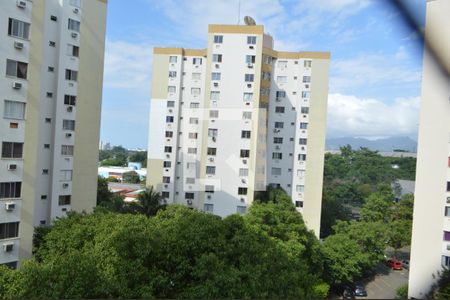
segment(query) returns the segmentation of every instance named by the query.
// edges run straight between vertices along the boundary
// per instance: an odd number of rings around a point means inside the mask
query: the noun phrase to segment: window
[[[170,183],[170,177],[168,176],[163,176],[163,183]]]
[[[276,91],[276,97],[278,98],[282,98],[286,97],[286,92],[284,91]]]
[[[211,79],[215,81],[217,81],[221,80],[221,73],[213,72],[211,75]]]
[[[303,178],[305,175],[305,170],[297,170],[297,176],[301,178]]]
[[[174,121],[174,117],[172,116],[166,116],[166,122],[169,123],[173,123]]]
[[[296,185],[296,192],[301,193],[305,192],[304,191],[304,185]]]
[[[269,96],[270,94],[270,88],[261,88],[260,91],[260,95]]]
[[[237,208],[236,212],[239,214],[241,214],[241,215],[246,213],[246,208],[247,210],[246,206],[237,206]]]
[[[75,120],[63,120],[63,130],[65,130],[74,131],[75,129]]]
[[[208,137],[217,137],[218,133],[218,129],[208,129]]]
[[[247,168],[240,168],[239,171],[239,176],[242,177],[247,177],[248,175],[248,173],[249,169]]]
[[[71,203],[71,195],[61,195],[60,197],[59,195],[58,204],[59,206],[70,205]]]
[[[197,148],[189,147],[188,150],[188,154],[197,154]]]
[[[277,83],[286,83],[287,81],[287,76],[277,76],[277,80],[276,78]]]
[[[172,147],[168,146],[165,146],[164,151],[166,153],[172,153]]]
[[[206,166],[206,174],[209,175],[215,175],[216,169],[216,167],[214,166]]]
[[[446,217],[450,217],[450,207],[448,206],[446,206],[445,209],[445,215]]]
[[[216,154],[217,148],[212,148],[208,147],[207,150],[207,155],[215,156]]]
[[[23,152],[23,143],[7,142],[2,142],[2,148],[1,157],[4,158],[22,158]]]
[[[44,149],[50,149],[50,144],[44,144]]]
[[[221,35],[215,35],[214,38],[214,43],[219,43],[219,44],[223,43],[223,36]]]
[[[193,73],[191,74],[192,80],[200,80],[201,78],[201,73]]]
[[[308,114],[309,112],[309,107],[301,107],[301,113],[304,114]]]
[[[166,199],[170,197],[170,193],[166,191],[162,191],[164,192],[161,192],[161,197],[164,199]]]
[[[300,123],[300,129],[307,129],[308,127],[308,123]]]
[[[4,239],[17,238],[19,233],[19,222],[10,222],[8,223],[0,223],[0,240]]]
[[[298,161],[306,161],[306,154],[299,154],[298,157]]]
[[[245,62],[248,63],[255,63],[256,57],[255,55],[246,55],[246,57]]]
[[[275,108],[275,112],[278,113],[284,113],[285,111],[285,107],[280,106],[276,106]]]
[[[247,120],[251,120],[252,114],[252,112],[244,111],[242,117],[242,119]]]
[[[214,193],[215,190],[214,185],[205,185],[205,192],[210,193]]]
[[[282,153],[277,152],[273,152],[272,155],[272,159],[282,159]]]
[[[282,144],[283,142],[283,138],[281,137],[274,137],[274,139],[273,143],[276,144]]]
[[[247,195],[247,188],[243,187],[239,187],[238,190],[238,195]]]
[[[49,66],[48,68],[48,72],[54,72],[54,67]]]
[[[165,137],[168,138],[174,137],[173,136],[173,132],[171,131],[166,131],[165,133]]]
[[[253,93],[244,93],[243,98],[244,101],[252,101],[253,95]]]
[[[310,96],[310,92],[308,91],[303,91],[302,94],[302,98],[309,98]]]
[[[70,0],[70,5],[80,8],[81,6],[81,0]]]
[[[271,79],[271,73],[269,72],[263,72],[262,75],[263,80],[270,81]]]
[[[169,78],[176,78],[177,74],[177,72],[175,71],[169,71]]]
[[[74,95],[64,95],[64,104],[66,105],[70,105],[75,106],[76,104],[76,96]]]
[[[7,59],[6,75],[15,77],[23,79],[27,79],[27,74],[28,64],[26,63]]]
[[[245,74],[245,82],[253,82],[254,80],[254,74]]]
[[[189,139],[197,139],[198,137],[198,133],[192,132],[190,132],[189,135]]]
[[[4,103],[4,118],[11,119],[18,119],[23,120],[25,116],[25,108],[26,104],[22,102],[13,101],[5,100]]]
[[[213,100],[219,100],[220,98],[220,92],[216,91],[212,91],[210,94],[210,99]]]
[[[8,34],[9,36],[16,37],[28,40],[29,39],[30,25],[30,24],[25,22],[10,18],[9,17],[8,30]]]
[[[281,175],[282,171],[282,169],[280,168],[272,168],[271,170],[271,174],[274,175]]]
[[[176,87],[174,86],[168,86],[168,93],[176,93]]]
[[[167,107],[174,107],[175,105],[175,101],[167,101]]]
[[[69,18],[68,23],[68,29],[71,30],[78,32],[80,31],[80,22]]]
[[[222,62],[222,55],[220,54],[213,54],[213,58],[212,61],[215,62]]]
[[[46,95],[47,98],[52,98],[53,97],[53,93],[51,92],[47,92]]]
[[[56,47],[56,42],[52,41],[49,41],[49,46],[52,47]]]
[[[305,60],[304,63],[304,67],[306,68],[310,68],[312,64],[312,61],[310,60]]]
[[[307,145],[307,139],[305,138],[300,138],[299,140],[299,144],[302,145]]]
[[[247,36],[247,44],[251,45],[255,45],[256,43],[256,36]]]
[[[73,171],[71,170],[61,170],[60,173],[60,177],[61,177],[60,181],[71,181],[72,179]]]
[[[200,88],[191,88],[191,95],[195,96],[199,96],[200,94]]]
[[[0,199],[5,198],[20,198],[21,196],[21,182],[1,182],[0,185]]]
[[[172,63],[177,63],[177,56],[169,56],[169,62]]]
[[[286,68],[287,66],[287,61],[278,61],[277,66],[280,68]]]
[[[447,192],[450,192],[450,182],[447,182]]]
[[[298,208],[302,208],[303,206],[303,201],[295,201],[295,206]]]
[[[196,179],[192,177],[187,177],[186,180],[186,184],[195,184],[195,181]]]
[[[194,198],[194,193],[190,192],[186,192],[185,195],[185,199],[193,200]]]
[[[66,69],[65,78],[67,80],[73,81],[77,81],[77,78],[78,72],[74,70]]]
[[[311,79],[311,77],[309,76],[303,76],[303,82],[306,83],[310,83]]]
[[[219,111],[217,110],[210,110],[209,115],[210,118],[218,118],[219,114]]]
[[[240,157],[243,158],[248,158],[250,153],[250,150],[242,149],[240,151]]]
[[[202,58],[193,58],[193,65],[201,65],[202,63]]]
[[[192,102],[191,104],[190,102],[190,108],[199,108],[199,106],[200,104],[196,102]]]
[[[284,123],[282,122],[275,122],[274,127],[278,129],[282,129],[284,127]]]
[[[61,148],[61,155],[68,156],[73,156],[74,150],[74,146],[72,145],[62,145]]]
[[[47,123],[51,123],[51,118],[45,118],[45,122]]]
[[[251,131],[241,131],[241,138],[246,139],[250,139],[251,137]]]
[[[197,118],[190,118],[189,120],[189,124],[198,124],[199,123],[199,119]]]
[[[214,205],[212,204],[205,203],[204,206],[204,211],[208,213],[213,213],[214,207]]]
[[[171,166],[171,161],[164,161],[163,163],[163,167],[166,168],[170,168]]]

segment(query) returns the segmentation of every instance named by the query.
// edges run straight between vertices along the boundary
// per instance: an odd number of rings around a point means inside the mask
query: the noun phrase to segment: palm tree
[[[137,199],[139,203],[139,211],[147,216],[154,216],[161,209],[165,208],[166,204],[165,205],[165,201],[161,196],[161,195],[153,190],[153,187],[149,187],[151,188],[147,188],[138,194]]]

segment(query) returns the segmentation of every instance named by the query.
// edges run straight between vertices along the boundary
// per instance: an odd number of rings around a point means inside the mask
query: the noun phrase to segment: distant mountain
[[[370,140],[363,138],[346,137],[342,138],[326,139],[326,150],[339,150],[340,146],[351,145],[353,149],[358,149],[361,147],[365,147],[374,150],[382,152],[390,152],[394,150],[404,150],[410,152],[416,152],[417,148],[417,142],[412,139],[408,137],[393,137],[382,139]]]

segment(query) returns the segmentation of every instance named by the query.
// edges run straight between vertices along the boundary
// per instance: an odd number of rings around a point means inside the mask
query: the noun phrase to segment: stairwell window
[[[190,118],[189,120],[189,124],[194,124],[195,125],[199,123],[199,118]]]
[[[287,76],[277,76],[277,80],[276,78],[277,83],[287,83]]]
[[[306,154],[299,154],[298,157],[298,161],[306,161]]]
[[[220,92],[216,91],[212,91],[210,94],[210,99],[213,100],[220,100]]]
[[[218,129],[208,129],[208,137],[216,138],[218,134]]]
[[[29,39],[30,28],[30,24],[16,19],[10,18],[9,17],[8,28],[8,35],[14,37],[21,38],[27,40]]]
[[[68,29],[76,32],[80,32],[80,22],[69,18],[68,23]]]
[[[223,36],[221,35],[215,35],[214,38],[214,43],[220,44],[223,43]]]
[[[221,79],[221,73],[216,72],[212,72],[214,73],[211,73],[211,79],[214,81],[220,81]]]
[[[215,62],[222,62],[222,54],[213,54],[212,61]]]
[[[208,213],[213,213],[214,209],[214,205],[213,204],[205,203],[204,206],[204,211]]]
[[[191,95],[194,96],[199,96],[200,94],[200,88],[191,88]]]
[[[27,79],[27,74],[28,64],[23,62],[7,59],[6,71],[6,75],[23,79]]]
[[[242,117],[243,120],[251,120],[252,116],[252,112],[246,111],[244,111]]]
[[[174,86],[168,86],[168,93],[171,94],[176,93],[176,87]]]
[[[247,195],[247,191],[248,189],[244,187],[239,187],[238,190],[238,195]]]
[[[244,61],[248,64],[249,63],[255,63],[256,59],[256,56],[254,55],[246,55],[246,60]]]
[[[192,73],[191,76],[192,76],[192,80],[200,80],[201,78],[201,73]]]
[[[240,152],[240,157],[243,158],[249,158],[250,152],[250,150],[245,149],[241,149]]]
[[[77,79],[78,71],[67,69],[66,70],[65,75],[65,79],[71,81],[77,81]]]
[[[177,72],[175,71],[169,71],[169,78],[176,78],[177,76]]]
[[[303,83],[310,83],[311,81],[311,77],[309,76],[303,76]]]
[[[258,37],[254,36],[247,36],[247,44],[250,45],[255,45],[256,43],[256,38]]]
[[[245,131],[241,131],[241,138],[244,139],[250,139],[251,137],[251,131],[243,130]]]
[[[81,0],[70,0],[70,5],[80,8],[81,6]]]
[[[242,177],[247,177],[248,175],[248,168],[240,168],[239,171],[239,176]]]
[[[61,155],[66,156],[73,156],[74,152],[74,146],[72,145],[62,145],[61,148]]]
[[[25,117],[25,111],[26,103],[15,101],[5,100],[4,103],[4,118],[9,119],[16,119],[23,120]]]
[[[253,82],[254,80],[254,74],[245,74],[245,82]]]
[[[207,155],[214,156],[216,155],[217,148],[212,148],[208,147],[207,150]]]
[[[170,168],[171,166],[171,161],[164,161],[163,163],[163,167],[166,168]]]
[[[58,201],[58,205],[61,206],[70,205],[71,203],[71,195],[60,195]]]
[[[287,66],[287,61],[278,61],[277,64],[278,67],[281,68],[286,68]]]
[[[300,138],[299,140],[299,144],[302,145],[307,145],[307,139],[305,138]]]
[[[168,138],[172,138],[173,136],[173,131],[166,131],[165,133],[165,137]]]
[[[244,92],[243,99],[245,102],[249,102],[252,101],[253,97],[253,93],[245,93]]]
[[[245,214],[247,209],[246,206],[237,206],[237,210],[236,211],[237,213],[242,215]]]
[[[210,110],[209,115],[209,116],[211,119],[218,118],[219,116],[219,111],[217,110]]]
[[[205,185],[205,192],[208,193],[214,193],[215,189],[214,185]]]
[[[76,96],[74,95],[65,95],[64,98],[64,104],[67,105],[75,106],[76,104]]]
[[[201,65],[202,63],[202,58],[193,58],[193,65]]]
[[[308,127],[308,123],[300,123],[300,129],[307,129]]]
[[[216,171],[216,167],[214,166],[206,166],[206,174],[209,175],[215,175]]]
[[[169,56],[169,62],[172,63],[177,63],[177,56]]]
[[[174,117],[172,116],[166,116],[166,122],[169,123],[173,123],[174,121]]]
[[[166,153],[172,153],[172,147],[170,146],[165,146],[164,151]]]
[[[310,68],[312,65],[312,61],[310,60],[305,60],[304,63],[304,67],[306,68]]]
[[[309,107],[301,107],[301,113],[304,114],[308,114],[309,112]]]
[[[63,120],[63,130],[74,131],[75,129],[75,120]]]
[[[162,183],[170,183],[170,177],[168,176],[164,176],[162,181],[164,182]]]
[[[310,92],[308,91],[302,91],[302,98],[310,98]]]

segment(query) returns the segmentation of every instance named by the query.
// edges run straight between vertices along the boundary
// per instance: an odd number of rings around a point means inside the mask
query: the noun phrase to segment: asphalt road
[[[392,270],[386,266],[381,263],[377,268],[377,274],[367,282],[365,282],[365,286],[368,294],[367,299],[396,299],[396,289],[408,283],[408,278],[409,274],[408,270]],[[367,297],[362,298],[358,297],[356,298],[363,299]]]

